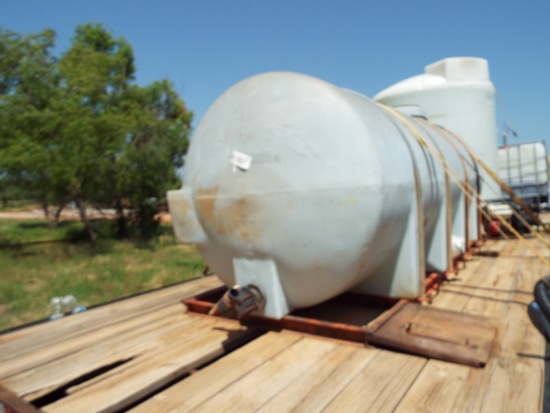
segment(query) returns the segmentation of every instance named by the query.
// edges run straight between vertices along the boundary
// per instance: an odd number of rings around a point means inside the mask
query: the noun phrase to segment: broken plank
[[[135,369],[148,363],[151,358],[155,364],[155,361],[168,355],[175,351],[181,353],[182,349],[193,346],[197,340],[199,341],[203,340],[205,334],[215,326],[216,319],[205,319],[202,317],[190,317],[194,322],[181,325],[176,328],[167,330],[154,338],[154,345],[148,345],[147,349],[131,360],[106,372],[101,375],[68,388],[65,392],[70,395],[79,392],[88,387],[92,387],[113,377],[125,377],[132,374]]]
[[[175,384],[169,388],[132,409],[130,413],[171,412],[181,413],[189,411],[200,404],[211,398],[222,389],[235,382],[301,339],[298,335],[292,334],[269,332],[209,366],[200,370],[184,380]]]
[[[155,354],[134,363],[128,363],[116,372],[111,372],[107,377],[81,389],[54,403],[43,407],[45,412],[111,412],[119,410],[144,397],[177,378],[241,345],[257,336],[259,332],[244,328],[234,322],[223,320],[217,320],[208,327],[182,338],[179,345],[172,343],[164,349],[159,349]]]
[[[0,371],[0,381],[21,372],[38,367],[64,357],[79,350],[110,339],[119,335],[137,330],[151,329],[155,324],[160,322],[164,319],[182,313],[182,306],[176,304],[144,315],[96,329],[80,335],[69,338],[53,345],[33,350],[19,355],[3,362]]]
[[[148,350],[157,346],[159,338],[165,334],[193,322],[192,318],[183,314],[178,314],[167,317],[153,325],[148,324],[120,334],[85,347],[44,364],[31,368],[32,374],[28,375],[25,371],[3,380],[6,385],[29,400],[33,400],[93,371],[112,364],[129,360],[142,354]]]

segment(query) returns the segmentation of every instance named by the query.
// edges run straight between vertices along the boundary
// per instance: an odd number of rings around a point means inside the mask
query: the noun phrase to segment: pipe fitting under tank
[[[266,303],[263,295],[258,287],[252,284],[248,285],[243,287],[236,285],[226,291],[226,292],[222,297],[213,307],[209,312],[210,315],[222,316],[232,318],[240,318],[256,310],[261,311]]]

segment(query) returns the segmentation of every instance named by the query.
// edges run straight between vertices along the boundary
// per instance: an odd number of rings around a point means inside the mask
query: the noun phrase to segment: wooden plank
[[[206,368],[199,371],[182,381],[149,399],[131,410],[132,413],[169,412],[186,412],[211,398],[222,389],[228,386],[254,370],[301,339],[300,335],[270,332],[244,346],[238,350],[222,358]]]
[[[546,342],[530,321],[527,312],[526,306],[534,300],[533,290],[535,285],[542,277],[547,275],[550,270],[544,263],[537,259],[533,260],[526,260],[526,265],[521,265],[521,271],[516,273],[516,283],[513,290],[510,295],[511,306],[514,310],[514,314],[509,315],[512,320],[517,320],[515,324],[510,326],[516,332],[515,337],[520,339],[510,344],[512,351],[519,353],[543,356],[546,350]],[[541,245],[541,242],[536,241],[537,245]]]
[[[137,328],[115,335],[102,341],[95,342],[91,345],[80,348],[74,352],[65,354],[61,357],[52,359],[48,362],[28,369],[33,372],[31,376],[25,371],[7,378],[1,382],[29,400],[33,400],[99,368],[134,358],[158,346],[158,341],[166,334],[171,331],[178,330],[196,320],[184,314],[176,314],[157,321],[153,324],[145,324]]]
[[[498,332],[493,349],[493,355],[484,369],[474,369],[431,360],[398,407],[397,412],[437,411],[442,412],[494,412],[541,411],[544,380],[544,340],[531,324],[526,313],[526,304],[513,299],[518,291],[525,291],[543,271],[543,265],[539,262],[525,258],[526,246],[516,241],[507,241],[506,254],[487,272],[483,274],[478,291],[471,292],[464,310],[486,315],[498,316],[500,322]]]
[[[107,305],[94,308],[85,312],[73,315],[49,322],[43,323],[5,334],[0,335],[0,362],[68,339],[79,335],[123,321],[136,316],[143,315],[160,308],[179,303],[182,298],[192,295],[209,288],[214,288],[222,284],[216,276],[209,276],[190,281],[170,287],[121,300]]]
[[[209,320],[205,319],[198,323],[200,329],[189,330],[186,334],[177,334],[171,333],[164,338],[158,348],[153,353],[132,361],[109,372],[106,376],[96,379],[92,384],[85,386],[80,386],[79,390],[60,400],[43,408],[47,412],[110,412],[119,410],[155,391],[171,381],[241,345],[257,336],[258,332],[250,329],[243,328],[237,323],[225,320]]]
[[[454,280],[445,284],[440,288],[439,293],[433,300],[431,305],[435,307],[458,311],[462,311],[469,300],[471,295],[498,261],[498,258],[487,256],[474,256],[466,262],[466,267],[459,272]],[[485,251],[489,251],[501,254],[513,250],[516,244],[505,241],[490,241],[483,247]],[[454,292],[453,289],[461,285],[466,285],[470,287],[464,291]]]
[[[544,379],[542,370],[533,375],[536,371],[531,364],[537,364],[537,360],[526,359],[518,365],[512,366],[510,360],[500,360],[490,364],[484,369],[478,369],[432,360],[428,364],[405,398],[395,412],[407,412],[430,411],[445,412],[516,412],[520,411],[531,412],[541,411],[542,397]],[[516,380],[515,374],[519,374],[520,380]]]
[[[465,411],[467,410],[456,410],[455,407],[459,399],[468,397],[465,393],[466,382],[470,377],[471,371],[478,372],[481,370],[436,360],[431,360],[423,370],[421,375],[396,410],[396,412],[403,413],[411,413],[435,411],[440,412]]]
[[[137,357],[120,366],[114,368],[101,375],[79,384],[73,386],[67,389],[66,393],[70,395],[75,394],[89,387],[93,387],[111,379],[113,377],[118,377],[121,381],[128,375],[132,375],[134,370],[146,365],[150,363],[154,364],[163,359],[171,352],[177,352],[179,356],[187,347],[192,347],[197,340],[202,341],[207,334],[215,327],[216,319],[204,319],[200,317],[192,317],[195,321],[191,324],[172,329],[156,337],[154,346],[148,346],[147,350],[142,353]]]
[[[544,390],[544,355],[539,358],[527,358],[511,352],[513,346],[509,347],[513,341],[517,341],[519,336],[514,330],[518,323],[522,316],[515,320],[511,320],[512,329],[505,333],[501,344],[508,354],[503,354],[488,365],[488,370],[479,384],[479,389],[475,398],[468,400],[468,408],[481,411],[518,412],[522,411],[531,412],[542,411],[542,401]],[[512,313],[516,313],[520,308],[516,308],[507,314],[513,317]]]
[[[484,411],[540,411],[544,384],[544,340],[528,320],[526,308],[534,282],[545,273],[544,267],[517,241],[494,241],[502,253],[500,258],[476,257],[459,276],[459,280],[444,287],[434,301],[434,306],[448,307],[479,315],[498,316],[501,322],[491,358],[484,370],[373,349],[363,349],[288,333],[270,333],[193,374],[135,408],[132,412],[207,411],[218,409],[233,411],[396,411],[400,412],[433,411],[441,412]],[[113,314],[110,309],[89,319],[92,326],[66,320],[69,337],[63,337],[61,331],[52,333],[42,327],[20,336],[25,348],[17,355],[10,354],[7,360],[18,357],[24,362],[26,353],[35,359],[10,378],[31,397],[41,394],[40,382],[56,383],[54,388],[109,360],[120,360],[129,355],[134,359],[96,378],[68,390],[69,396],[43,408],[47,411],[112,411],[123,408],[199,365],[224,353],[223,342],[234,347],[251,338],[228,321],[201,321],[200,326],[171,326],[170,322],[191,316],[170,314],[164,320],[157,315],[182,297],[171,291],[163,297],[119,307],[120,314]],[[0,359],[5,355],[2,351],[8,348],[19,350],[12,339],[0,343]],[[39,343],[41,329],[48,343]],[[147,343],[139,343],[140,332],[144,333]],[[149,321],[150,326],[140,326],[139,319]],[[62,372],[59,376],[55,374],[56,363]],[[156,316],[140,307],[145,304]],[[111,338],[105,331],[118,331]],[[51,347],[61,342],[61,350]],[[70,327],[78,331],[71,335]],[[0,361],[0,376],[4,364]]]
[[[181,305],[176,304],[171,306],[159,309],[148,314],[104,327],[100,327],[96,329],[80,335],[71,337],[55,344],[22,354],[4,361],[0,373],[0,380],[3,381],[11,376],[29,369],[33,369],[43,365],[62,358],[65,356],[76,352],[83,348],[89,347],[129,332],[132,335],[135,331],[149,330],[165,318],[183,313],[183,309]],[[134,340],[140,339],[135,337]]]
[[[379,351],[374,359],[364,367],[342,391],[338,393],[323,411],[327,412],[353,412],[357,411],[370,412],[393,412],[403,396],[408,390],[426,364],[426,359],[418,357],[384,351]]]
[[[297,342],[289,346],[285,350],[263,363],[257,368],[224,388],[220,388],[216,394],[193,409],[193,412],[210,412],[214,411],[235,412],[247,412],[254,411],[263,405],[268,400],[273,397],[291,382],[301,375],[315,364],[328,353],[332,351],[338,346],[335,342],[304,337]]]
[[[295,411],[310,412],[321,411],[339,394],[346,388],[349,384],[379,352],[379,350],[352,347],[348,345],[339,345],[295,379],[288,382],[286,386],[259,408],[256,412],[288,412]]]
[[[21,399],[14,393],[8,389],[0,385],[0,412],[32,413],[41,413],[41,411],[30,404]]]
[[[544,387],[544,340],[528,319],[525,306],[511,301],[500,303],[502,307],[501,316],[502,323],[495,348],[499,359],[494,359],[488,366],[488,371],[479,384],[479,391],[476,396],[469,401],[468,408],[485,411],[491,408],[495,411],[541,411]],[[544,267],[539,261],[527,259],[526,249],[523,244],[519,250],[515,250],[516,262],[508,267],[508,271],[502,274],[503,280],[495,285],[502,289],[506,284],[505,279],[510,277],[513,281],[509,288],[513,292],[517,289],[519,277],[523,274],[530,276],[536,273],[540,274]],[[532,357],[525,357],[521,354],[534,353]],[[532,277],[530,281],[534,284],[536,277]],[[510,297],[514,296],[511,291]]]
[[[528,304],[534,300],[533,293],[534,286],[541,278],[549,273],[550,269],[534,255],[530,250],[525,253],[525,262],[527,266],[523,267],[521,272],[518,273],[516,277],[517,284],[512,297],[514,301]],[[530,240],[530,242],[538,248],[542,254],[548,254],[548,247],[544,245],[539,240]]]

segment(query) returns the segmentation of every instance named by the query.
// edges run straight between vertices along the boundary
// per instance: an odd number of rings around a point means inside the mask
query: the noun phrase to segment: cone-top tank
[[[498,148],[495,103],[495,89],[489,77],[489,68],[487,60],[473,57],[455,57],[441,60],[425,67],[425,73],[401,81],[377,94],[373,100],[395,107],[415,105],[420,107],[429,121],[447,128],[462,137],[477,156],[481,159],[494,171],[498,171]],[[497,200],[501,198],[499,187],[486,172],[482,171],[481,197],[486,200]]]
[[[398,116],[356,92],[342,89],[315,78],[295,73],[275,72],[256,76],[238,83],[221,96],[208,111],[195,133],[186,161],[185,184],[181,190],[167,193],[176,234],[180,240],[196,244],[210,267],[228,285],[254,286],[265,298],[265,307],[259,312],[268,317],[281,317],[293,309],[314,305],[351,289],[394,297],[418,297],[423,291],[426,270],[444,271],[450,264],[452,234],[472,241],[478,237],[474,206],[442,170],[441,159],[458,174],[460,180],[475,185],[475,171],[464,147],[444,130],[406,116]],[[422,136],[433,149],[420,145],[414,133]]]

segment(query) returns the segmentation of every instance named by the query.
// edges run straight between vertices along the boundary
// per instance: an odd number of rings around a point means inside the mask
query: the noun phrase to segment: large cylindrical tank
[[[280,317],[293,309],[317,304],[350,289],[390,296],[415,297],[423,292],[425,269],[446,270],[449,259],[447,242],[451,235],[445,227],[445,197],[452,197],[452,208],[465,212],[460,191],[452,182],[446,190],[446,177],[440,164],[412,135],[410,128],[366,97],[305,75],[285,72],[273,72],[246,79],[225,92],[207,112],[195,133],[186,161],[184,188],[167,194],[176,233],[182,241],[196,243],[209,266],[228,286],[250,284],[258,286],[266,298],[265,316]],[[407,118],[455,171],[463,172],[460,154],[437,129]]]
[[[425,73],[401,81],[376,94],[374,100],[394,107],[415,105],[420,106],[430,121],[451,130],[465,140],[473,152],[494,171],[498,171],[498,150],[495,99],[495,88],[490,80],[488,63],[486,59],[470,57],[452,57],[433,63],[425,67]],[[481,189],[481,197],[486,200],[499,200],[501,196],[499,187],[486,171],[481,171],[482,182]]]

